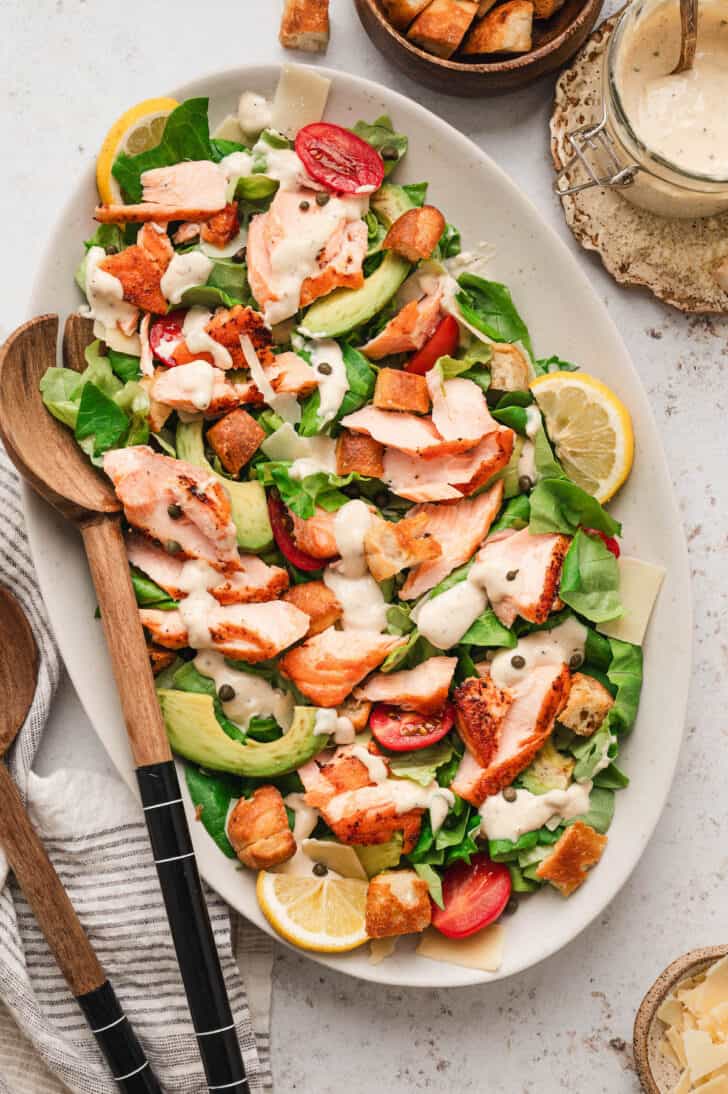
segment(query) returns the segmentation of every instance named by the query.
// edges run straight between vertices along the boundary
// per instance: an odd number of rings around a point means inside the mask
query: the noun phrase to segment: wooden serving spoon
[[[698,0],[680,0],[681,32],[681,44],[679,60],[669,75],[675,75],[689,70],[693,67],[697,44],[698,22]]]
[[[9,455],[23,477],[51,505],[79,527],[85,547],[135,765],[144,812],[176,952],[209,1088],[224,1090],[230,1094],[247,1094],[249,1089],[183,805],[181,791],[157,698],[130,574],[121,525],[121,507],[110,484],[87,460],[70,431],[51,416],[43,405],[38,383],[48,367],[57,363],[58,316],[46,315],[31,320],[12,334],[0,352],[0,433]],[[81,372],[85,366],[84,351],[93,339],[92,322],[74,314],[66,322],[62,349],[66,366]]]
[[[106,1058],[119,1089],[130,1094],[161,1094],[161,1088],[129,1021],[126,1017],[88,939],[58,876],[29,820],[16,786],[2,760],[24,722],[35,692],[38,666],[37,648],[31,628],[18,602],[6,589],[0,587],[0,693],[3,697],[0,713],[0,842],[6,853],[8,861],[59,966]]]

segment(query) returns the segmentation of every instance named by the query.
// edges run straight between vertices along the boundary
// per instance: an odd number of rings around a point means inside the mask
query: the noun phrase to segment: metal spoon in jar
[[[670,74],[675,75],[691,69],[694,62],[697,42],[698,24],[698,0],[680,0],[681,30],[681,43],[680,56],[677,64]]]

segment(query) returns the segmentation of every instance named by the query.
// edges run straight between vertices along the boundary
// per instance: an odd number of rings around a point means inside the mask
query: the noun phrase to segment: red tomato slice
[[[184,339],[183,332],[183,323],[187,313],[187,309],[179,309],[158,318],[150,326],[149,337],[150,346],[155,357],[165,365],[169,367],[175,366],[176,362],[172,356],[173,352]]]
[[[444,910],[433,903],[432,912],[432,925],[448,938],[464,938],[477,932],[497,919],[502,913],[510,897],[512,885],[509,870],[505,864],[492,862],[485,852],[472,856],[470,864],[460,861],[448,868],[443,877],[442,886]]]
[[[318,559],[299,549],[296,545],[290,530],[290,520],[287,508],[276,491],[270,491],[267,498],[269,516],[275,541],[280,550],[287,560],[299,569],[308,572],[319,570],[326,564],[326,560]]]
[[[371,193],[380,187],[384,178],[384,162],[378,152],[369,144],[347,129],[330,123],[320,122],[308,125],[299,130],[295,140],[295,150],[302,162],[310,178],[336,193]]]
[[[448,701],[440,713],[429,716],[410,711],[405,711],[395,706],[384,704],[376,704],[372,710],[369,721],[369,726],[377,742],[388,750],[400,752],[422,749],[439,741],[449,732],[454,723],[454,708]]]
[[[404,366],[406,371],[422,375],[429,371],[435,364],[439,357],[447,355],[452,355],[457,348],[459,340],[459,328],[457,322],[453,316],[447,314],[439,323],[434,333],[421,349],[414,354]]]
[[[621,553],[620,547],[617,539],[606,534],[596,529],[583,527],[583,531],[589,535],[596,536],[600,538],[608,550],[618,559]]]

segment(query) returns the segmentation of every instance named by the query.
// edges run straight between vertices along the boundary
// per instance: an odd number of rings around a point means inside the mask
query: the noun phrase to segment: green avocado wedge
[[[403,214],[416,206],[407,193],[400,185],[385,183],[371,198],[371,209],[387,229]]]
[[[316,302],[305,312],[301,327],[313,337],[338,337],[367,322],[382,309],[397,291],[411,270],[409,261],[392,252],[387,252],[379,267],[366,279],[363,286],[357,289],[339,288]]]
[[[179,423],[176,433],[176,445],[178,457],[192,464],[206,469],[222,484],[230,496],[233,520],[236,526],[238,546],[245,551],[258,552],[268,549],[273,544],[273,536],[269,518],[264,487],[258,480],[242,482],[231,480],[217,474],[205,457],[202,421]]]
[[[227,736],[215,717],[212,697],[207,694],[161,689],[157,693],[172,751],[208,769],[249,777],[275,777],[294,771],[326,747],[329,737],[325,734],[315,734],[315,709],[306,707],[295,707],[292,726],[283,736],[274,741],[264,743],[250,740],[242,744]]]

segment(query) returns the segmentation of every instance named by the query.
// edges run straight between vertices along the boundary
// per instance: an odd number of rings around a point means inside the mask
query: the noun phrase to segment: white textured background
[[[635,1009],[651,980],[669,960],[687,948],[726,941],[728,846],[724,816],[728,795],[728,612],[726,598],[728,530],[727,321],[684,317],[641,292],[616,287],[595,258],[578,251],[581,261],[627,342],[652,402],[660,426],[688,537],[692,564],[696,620],[694,676],[679,772],[664,817],[635,875],[599,920],[568,948],[523,976],[493,986],[425,993],[360,984],[281,950],[276,961],[272,1044],[277,1090],[325,1094],[443,1090],[554,1094],[626,1094],[637,1090],[629,1045]],[[28,294],[47,232],[61,202],[91,161],[110,123],[131,104],[217,67],[289,59],[276,40],[279,0],[0,0],[0,340],[25,317]],[[332,0],[332,42],[324,63],[380,81],[416,98],[473,138],[516,180],[560,234],[575,248],[551,191],[547,130],[553,79],[504,99],[471,101],[436,95],[393,70],[370,45],[348,0]],[[58,700],[40,764],[42,772],[70,762],[89,769],[108,764],[68,682]],[[659,750],[660,726],[651,727]]]

